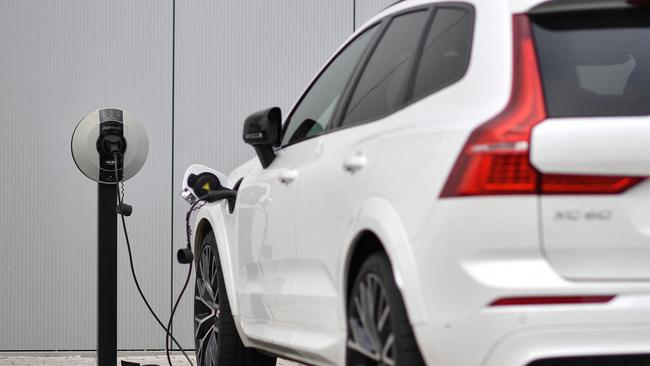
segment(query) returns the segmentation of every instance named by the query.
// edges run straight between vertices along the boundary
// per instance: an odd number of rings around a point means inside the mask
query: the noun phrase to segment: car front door
[[[276,152],[276,158],[265,170],[258,166],[244,180],[239,190],[238,223],[238,258],[240,278],[240,310],[244,331],[250,336],[280,344],[291,344],[296,319],[301,315],[295,313],[294,301],[297,294],[303,294],[308,284],[302,274],[302,269],[296,261],[295,225],[297,214],[297,199],[302,167],[321,158],[323,138],[329,130],[333,114],[352,74],[378,29],[374,27],[352,41],[332,60],[311,85],[285,122],[281,147]]]

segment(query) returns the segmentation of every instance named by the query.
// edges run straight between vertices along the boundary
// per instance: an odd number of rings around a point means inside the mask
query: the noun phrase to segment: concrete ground
[[[92,366],[96,365],[96,360],[91,353],[79,353],[65,352],[65,354],[55,353],[49,354],[45,353],[39,354],[20,353],[10,354],[0,354],[0,366],[18,365],[23,366],[31,365],[40,366]],[[166,357],[164,353],[156,352],[141,352],[137,353],[128,353],[119,355],[117,359],[139,363],[143,365],[157,365],[164,366],[168,365]],[[189,366],[187,360],[181,355],[176,355],[172,356],[173,366]],[[277,366],[302,366],[296,363],[283,360],[278,360]],[[192,355],[193,362],[195,361]]]

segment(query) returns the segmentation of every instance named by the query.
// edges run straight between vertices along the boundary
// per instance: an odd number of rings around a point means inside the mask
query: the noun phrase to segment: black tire
[[[379,252],[371,255],[364,261],[357,275],[348,299],[347,316],[348,332],[346,350],[346,362],[347,366],[372,365],[387,365],[414,366],[425,365],[418,347],[407,315],[402,297],[395,283],[390,262],[384,253]]]
[[[203,239],[196,252],[196,272],[194,310],[194,332],[197,366],[270,366],[276,364],[276,358],[268,356],[252,348],[246,348],[241,341],[234,323],[223,279],[223,275],[214,234],[210,232]]]

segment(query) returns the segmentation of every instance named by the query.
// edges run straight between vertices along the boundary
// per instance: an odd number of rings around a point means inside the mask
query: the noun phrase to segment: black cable
[[[190,262],[187,276],[183,287],[177,298],[171,313],[167,327],[167,329],[170,329],[176,311],[182,297],[188,286],[191,275],[192,268],[193,262]],[[170,337],[173,337],[171,329],[167,334],[166,341],[166,354],[168,362],[171,366],[170,352],[169,341]]]
[[[187,288],[191,277],[191,273],[193,265],[193,261],[189,263],[189,267],[185,282],[182,289],[177,298],[174,304],[168,323],[167,327],[170,331],[167,334],[165,345],[166,347],[166,355],[169,365],[171,366],[170,350],[169,339],[172,338],[173,340],[173,331],[171,327],[175,313],[182,297]],[[199,198],[191,207],[188,211],[186,215],[186,242],[187,248],[191,249],[191,231],[190,220],[191,214],[199,203],[203,201]]]
[[[172,340],[183,354],[191,366],[195,366],[192,361],[178,341],[173,336],[165,326],[155,312],[149,303],[140,286],[135,270],[130,243],[127,230],[124,216],[120,209],[118,210],[121,220],[127,246],[129,260],[131,273],[135,284],[140,296],[151,314],[166,333],[166,344],[168,343],[168,339],[171,338]],[[122,192],[120,192],[119,178],[117,166],[118,159],[121,159],[121,154],[117,153],[114,153],[115,167],[115,182],[118,199],[119,207],[121,207],[123,198],[121,194],[123,191],[123,181],[122,184]],[[170,358],[168,352],[168,357],[169,365],[172,366]]]

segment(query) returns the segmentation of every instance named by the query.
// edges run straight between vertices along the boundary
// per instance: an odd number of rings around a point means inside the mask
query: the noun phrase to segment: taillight
[[[461,152],[442,192],[441,197],[480,195],[536,193],[538,175],[528,159],[529,151],[530,131],[535,124],[545,119],[546,115],[542,87],[528,18],[524,15],[514,15],[513,20],[513,39],[514,43],[513,56],[513,78],[511,99],[505,109],[495,117],[474,130]]]
[[[531,129],[546,118],[545,104],[535,48],[533,43],[529,18],[525,15],[514,15],[513,20],[513,71],[512,90],[510,100],[502,112],[473,131],[460,153],[441,193],[440,197],[523,194],[563,194],[580,193],[597,194],[620,193],[641,181],[642,178],[571,175],[542,175],[531,165],[529,155]]]

